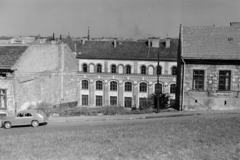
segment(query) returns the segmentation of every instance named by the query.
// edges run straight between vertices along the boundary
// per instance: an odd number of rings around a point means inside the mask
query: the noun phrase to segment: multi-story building
[[[129,107],[138,107],[146,101],[146,99],[150,94],[155,93],[157,86],[157,71],[160,75],[160,88],[161,92],[170,94],[172,99],[175,99],[176,78],[177,70],[177,62],[178,40],[169,38],[165,39],[153,38],[155,39],[149,39],[145,41],[120,41],[116,40],[110,41],[90,41],[88,40],[76,41],[75,49],[79,63],[79,71],[78,75],[80,80],[80,89],[79,98],[80,96],[79,104],[85,106],[102,106],[115,105]],[[158,54],[159,54],[160,64],[159,70],[157,67]]]

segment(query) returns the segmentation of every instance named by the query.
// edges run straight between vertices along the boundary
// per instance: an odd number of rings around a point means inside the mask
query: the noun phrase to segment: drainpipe
[[[183,58],[181,58],[183,62],[183,75],[182,73],[183,77],[182,88],[182,100],[181,104],[182,102],[181,107],[181,111],[183,109],[184,99],[184,93],[185,79],[185,75],[184,77],[185,73],[185,67],[186,69],[185,65],[186,67],[186,63]]]

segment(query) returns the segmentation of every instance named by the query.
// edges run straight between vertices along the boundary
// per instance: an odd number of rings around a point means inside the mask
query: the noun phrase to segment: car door
[[[28,112],[24,114],[23,123],[24,125],[28,125],[32,123],[31,122],[33,118],[32,114]]]
[[[16,117],[15,118],[14,120],[13,118],[12,125],[22,125],[23,121],[24,114],[22,113],[18,113]]]

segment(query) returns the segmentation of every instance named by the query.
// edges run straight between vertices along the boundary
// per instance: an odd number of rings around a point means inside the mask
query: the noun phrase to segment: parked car
[[[48,119],[46,115],[43,111],[39,110],[22,110],[24,111],[20,111],[14,116],[8,116],[1,119],[2,123],[2,126],[7,129],[11,128],[13,126],[28,125],[32,125],[32,127],[38,127],[40,123],[41,124],[47,124]]]

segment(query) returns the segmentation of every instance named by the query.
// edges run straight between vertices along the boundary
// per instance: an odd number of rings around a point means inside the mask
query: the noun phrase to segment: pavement
[[[87,121],[100,121],[119,120],[123,120],[142,119],[161,118],[173,117],[188,116],[192,116],[208,114],[240,114],[240,110],[219,110],[217,111],[174,111],[164,112],[145,114],[141,114],[123,115],[116,115],[110,116],[106,115],[94,116],[79,116],[61,117],[49,117],[49,122],[68,122]]]

